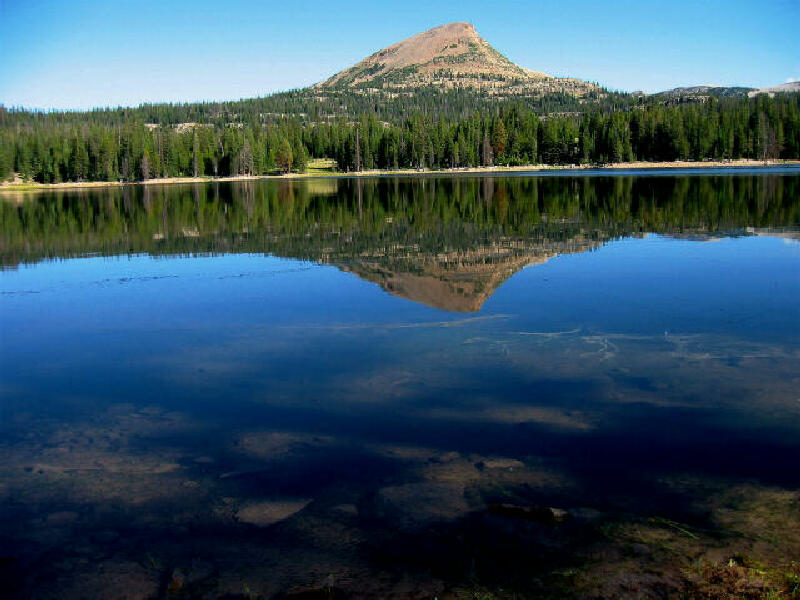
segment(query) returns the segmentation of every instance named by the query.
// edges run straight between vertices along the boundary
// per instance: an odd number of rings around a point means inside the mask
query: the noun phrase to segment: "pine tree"
[[[490,143],[489,138],[488,131],[484,132],[484,137],[482,147],[482,166],[492,166],[494,160],[492,147]]]
[[[502,120],[498,119],[495,125],[493,133],[492,144],[495,156],[499,157],[503,155],[505,151],[508,138],[507,132]]]
[[[198,136],[196,130],[193,135],[192,150],[192,167],[193,177],[198,178],[202,173],[203,166],[200,153],[199,142]]]
[[[150,177],[150,160],[147,151],[145,151],[142,156],[140,165],[141,177],[142,180],[147,181]]]
[[[355,132],[355,150],[354,169],[357,173],[361,171],[361,153],[360,132],[358,127],[356,127]]]
[[[279,169],[283,173],[288,173],[291,171],[293,160],[291,145],[286,137],[282,137],[276,150],[275,161]]]

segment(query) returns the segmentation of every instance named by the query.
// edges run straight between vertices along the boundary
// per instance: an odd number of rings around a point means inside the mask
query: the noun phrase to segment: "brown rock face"
[[[475,88],[497,93],[565,92],[582,95],[598,86],[574,79],[559,78],[526,69],[516,65],[496,50],[476,32],[472,24],[461,22],[446,24],[418,34],[379,51],[351,67],[318,84],[317,88],[346,87],[390,89],[404,89],[432,85],[450,88]]]

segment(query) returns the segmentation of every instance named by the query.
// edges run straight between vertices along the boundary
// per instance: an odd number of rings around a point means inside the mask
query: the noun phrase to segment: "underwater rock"
[[[297,500],[269,501],[249,504],[240,509],[237,513],[237,517],[240,522],[247,523],[258,526],[268,526],[288,518],[304,509],[311,501],[311,499],[301,499]]]
[[[464,485],[458,481],[425,481],[388,486],[380,489],[378,495],[379,502],[385,509],[389,509],[393,517],[405,527],[412,527],[442,521],[452,521],[464,516],[470,512],[470,506],[464,496]]]
[[[101,544],[109,544],[114,542],[119,539],[120,536],[118,532],[113,530],[105,530],[97,533],[91,536],[92,541]]]
[[[72,511],[61,511],[48,514],[45,520],[48,525],[64,525],[72,523],[79,518],[79,513]]]
[[[567,511],[563,509],[551,507],[529,506],[523,506],[505,503],[494,503],[489,505],[488,511],[491,514],[541,523],[552,524],[563,522],[572,518],[572,515]]]
[[[176,569],[172,571],[170,576],[169,581],[167,588],[167,592],[175,592],[179,590],[184,586],[185,580],[185,576],[180,569]]]
[[[343,590],[339,588],[331,586],[325,586],[317,588],[307,588],[292,590],[278,596],[279,600],[338,600],[347,598],[348,594]]]

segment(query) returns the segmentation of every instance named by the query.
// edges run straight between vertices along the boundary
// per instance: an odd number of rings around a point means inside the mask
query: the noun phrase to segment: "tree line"
[[[363,111],[359,117],[312,121],[301,115],[261,118],[256,115],[234,122],[205,119],[176,123],[165,117],[158,123],[143,119],[141,109],[119,109],[112,118],[98,117],[98,113],[40,113],[0,109],[0,177],[7,178],[16,172],[26,179],[47,183],[67,181],[134,181],[162,177],[260,175],[305,170],[310,157],[332,157],[340,171],[349,172],[371,169],[433,169],[504,165],[549,164],[603,164],[616,162],[730,159],[800,158],[800,94],[786,94],[771,98],[765,95],[741,99],[717,99],[681,104],[650,103],[622,106],[612,111],[599,106],[582,113],[551,113],[543,115],[523,103],[504,102],[457,117],[419,112],[393,122],[380,119],[378,111]]]

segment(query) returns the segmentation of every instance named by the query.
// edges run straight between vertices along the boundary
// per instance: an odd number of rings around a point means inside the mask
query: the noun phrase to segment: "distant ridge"
[[[652,97],[667,99],[696,98],[710,97],[723,98],[735,98],[754,97],[760,94],[766,94],[773,96],[777,93],[791,93],[800,92],[800,82],[788,82],[780,85],[759,88],[736,86],[716,86],[704,85],[679,87],[651,94]],[[634,92],[634,95],[649,95],[639,92]]]
[[[430,85],[446,88],[470,88],[483,90],[493,95],[522,94],[567,93],[574,96],[581,96],[601,89],[597,85],[571,78],[559,78],[518,66],[500,53],[478,34],[471,23],[454,22],[425,31],[374,53],[353,66],[314,86],[318,89],[343,87],[364,89],[407,90]]]
[[[755,89],[751,87],[698,85],[694,86],[679,87],[652,94],[655,97],[665,98],[700,97],[733,98],[744,98]]]
[[[761,88],[751,91],[748,95],[751,97],[761,94],[766,94],[773,96],[777,93],[795,93],[800,92],[800,82],[797,81],[793,82],[789,82],[774,86]]]

